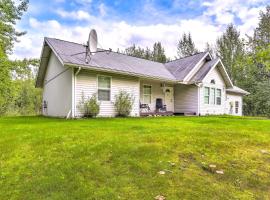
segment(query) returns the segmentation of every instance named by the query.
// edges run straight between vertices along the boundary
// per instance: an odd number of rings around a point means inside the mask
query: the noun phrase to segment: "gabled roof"
[[[185,80],[184,79],[195,66],[209,53],[207,52],[203,52],[190,56],[175,60],[165,63],[166,68],[174,75],[177,80],[181,81]]]
[[[45,38],[41,55],[41,60],[37,79],[36,83],[36,87],[42,87],[47,66],[51,51],[55,54],[61,63],[66,66],[79,67],[100,71],[103,71],[128,75],[136,76],[138,77],[155,79],[164,81],[168,81],[177,83],[187,79],[186,85],[202,81],[203,79],[217,63],[217,59],[212,59],[208,52],[204,52],[165,63],[165,64],[135,57],[120,53],[112,52],[98,52],[93,55],[88,63],[85,62],[85,54],[86,48],[84,45],[72,42],[51,38]],[[223,70],[221,70],[222,74],[230,84],[227,85],[232,86],[231,82],[224,67],[221,62]]]
[[[167,80],[176,81],[175,77],[166,69],[162,63],[150,61],[148,60],[126,55],[124,54],[113,52],[99,52],[92,55],[89,63],[85,63],[85,55],[86,47],[83,45],[56,39],[49,38],[45,38],[45,41],[57,54],[64,64],[69,65],[67,64],[74,65],[83,66],[90,69],[93,68],[102,70],[102,69],[111,71],[127,73],[133,75],[138,75],[148,77],[152,77]]]

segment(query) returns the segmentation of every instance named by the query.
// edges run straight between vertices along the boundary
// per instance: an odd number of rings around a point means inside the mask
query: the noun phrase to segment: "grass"
[[[159,194],[165,196],[166,200],[191,199],[270,199],[270,120],[255,118],[221,117],[175,117],[145,118],[69,120],[39,117],[8,117],[0,118],[0,199],[18,199],[22,200],[41,199],[128,199],[152,199]],[[216,164],[216,169],[210,169],[209,164]],[[222,170],[224,174],[217,174],[214,170]],[[158,174],[161,170],[165,171],[164,175]]]

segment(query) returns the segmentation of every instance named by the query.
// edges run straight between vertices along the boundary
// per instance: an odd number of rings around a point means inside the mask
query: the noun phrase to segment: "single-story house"
[[[213,59],[209,52],[204,52],[165,63],[155,62],[111,51],[103,51],[95,53],[87,63],[85,59],[85,45],[52,38],[44,38],[43,46],[40,61],[40,65],[36,82],[36,87],[43,88],[43,114],[48,116],[69,117],[80,117],[81,115],[78,105],[83,95],[89,97],[96,93],[100,106],[100,111],[99,116],[115,116],[114,98],[116,94],[123,90],[133,95],[134,101],[131,116],[140,116],[149,114],[160,113],[207,115],[217,115],[221,114],[242,115],[243,96],[249,93],[235,86],[234,86],[225,68],[220,59]],[[157,110],[157,103],[166,105],[166,110],[161,111]]]

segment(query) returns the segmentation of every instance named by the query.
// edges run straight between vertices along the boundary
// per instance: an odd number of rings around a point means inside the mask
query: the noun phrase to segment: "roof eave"
[[[102,67],[98,67],[86,65],[77,64],[65,62],[64,65],[64,66],[71,67],[81,67],[83,69],[89,70],[100,71],[110,73],[119,74],[123,75],[132,76],[140,78],[142,78],[154,80],[168,82],[172,83],[176,83],[179,82],[175,79],[169,79],[161,77],[154,76],[150,76],[136,73],[129,72],[118,70],[112,70]]]

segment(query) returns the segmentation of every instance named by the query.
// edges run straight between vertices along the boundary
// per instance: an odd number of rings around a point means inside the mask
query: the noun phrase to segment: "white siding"
[[[199,104],[200,110],[200,114],[203,115],[212,114],[210,115],[221,114],[225,114],[226,98],[225,100],[226,93],[225,89],[226,87],[225,83],[218,69],[218,67],[215,67],[205,78],[201,87],[200,88],[200,100]],[[204,87],[214,88],[219,89],[221,89],[221,105],[217,105],[205,104],[204,101]],[[210,83],[213,79],[215,80],[215,84]]]
[[[185,113],[187,112],[198,113],[198,87],[194,85],[183,85],[177,84],[179,85],[175,85],[174,89],[175,93],[175,99],[174,97],[175,107],[175,113]]]
[[[100,101],[100,111],[99,116],[110,117],[115,116],[115,108],[113,103],[116,94],[117,94],[122,90],[126,91],[133,95],[135,100],[133,106],[131,114],[133,116],[139,116],[139,79],[137,78],[125,76],[111,74],[85,70],[81,70],[75,79],[75,87],[76,109],[76,116],[80,116],[81,114],[78,108],[79,102],[80,102],[82,93],[84,93],[85,98],[91,97],[93,94],[97,94],[97,76],[100,75],[111,76],[111,101]]]
[[[47,66],[46,73],[44,81],[43,97],[43,101],[47,102],[48,106],[47,110],[43,110],[43,114],[49,116],[65,117],[71,109],[72,107],[72,70],[73,69],[64,67],[60,62],[53,52],[51,52],[50,58]],[[64,73],[60,74],[60,73],[64,71],[66,71]],[[50,81],[47,84],[46,81]]]
[[[238,116],[242,116],[243,99],[242,95],[239,94],[227,93],[226,110],[226,114],[236,115]],[[235,106],[235,102],[237,101],[239,102],[239,106],[238,113],[234,112],[236,111]]]

